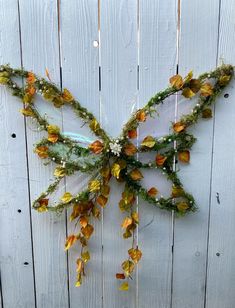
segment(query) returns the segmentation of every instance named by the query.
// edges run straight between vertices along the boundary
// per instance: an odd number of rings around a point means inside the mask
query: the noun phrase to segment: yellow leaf
[[[134,221],[134,222],[138,224],[139,222],[139,214],[135,211],[136,212],[132,212],[131,215]]]
[[[182,212],[186,211],[189,207],[188,203],[183,201],[176,204],[178,210]]]
[[[130,172],[130,177],[135,181],[137,181],[143,178],[143,176],[141,172],[137,169],[135,169]]]
[[[86,227],[82,227],[81,230],[82,233],[86,239],[89,239],[92,234],[94,230],[93,226],[89,224],[87,224]]]
[[[207,97],[213,94],[213,88],[211,84],[209,83],[204,83],[201,88],[201,95],[205,97]]]
[[[185,98],[190,98],[194,96],[196,94],[188,87],[187,87],[183,89],[182,94]]]
[[[173,185],[172,190],[172,197],[176,198],[178,197],[182,197],[180,196],[184,195],[184,191],[182,187]]]
[[[122,268],[126,276],[129,276],[133,271],[135,266],[133,262],[129,260],[127,260],[122,263]]]
[[[121,167],[119,163],[114,163],[111,168],[111,173],[115,178],[119,179],[120,171],[121,171]]]
[[[61,200],[65,203],[67,203],[71,201],[73,197],[70,192],[65,192],[63,196],[62,195]]]
[[[154,187],[153,187],[149,189],[147,193],[149,196],[153,198],[156,197],[157,193],[158,195],[158,190]]]
[[[96,119],[92,119],[90,122],[89,126],[92,131],[97,132],[100,128],[100,126]]]
[[[178,157],[181,162],[188,163],[190,160],[190,152],[187,150],[179,152]]]
[[[192,79],[193,75],[193,71],[191,70],[184,79],[184,83],[186,83],[190,81]]]
[[[180,89],[183,85],[183,78],[179,75],[178,74],[173,76],[169,79],[171,85],[176,89]]]
[[[129,290],[129,286],[128,282],[124,282],[120,285],[119,290],[122,291],[128,291]]]
[[[54,171],[54,176],[57,177],[62,177],[66,175],[66,169],[62,167],[58,166],[60,167],[56,167]]]
[[[30,117],[34,116],[33,110],[29,107],[27,107],[23,109],[20,109],[20,112],[25,116],[32,116]]]
[[[93,181],[89,182],[89,186],[88,184],[89,190],[91,192],[96,192],[100,190],[101,186],[101,184],[99,180],[91,180]]]
[[[73,233],[72,235],[68,236],[66,240],[65,246],[65,250],[68,250],[73,244],[74,246],[74,244],[77,240],[77,235],[76,237]]]
[[[222,76],[219,78],[219,84],[222,86],[224,86],[230,81],[231,77],[232,76],[226,75]]]
[[[131,225],[133,220],[131,219],[133,218],[126,216],[128,217],[125,217],[121,225],[123,229],[129,227],[127,226]]]
[[[82,252],[81,256],[83,261],[85,262],[83,263],[87,263],[90,259],[90,256],[89,251],[85,251],[87,252]]]
[[[151,136],[146,136],[142,142],[141,145],[142,146],[149,148],[153,148],[156,143],[155,139]]]
[[[73,101],[74,99],[72,95],[69,91],[69,90],[65,88],[63,91],[62,95],[62,99],[63,97],[64,101],[69,102]]]
[[[47,128],[47,132],[50,134],[59,134],[60,130],[60,128],[58,126],[54,125],[48,125]]]
[[[141,250],[138,249],[138,246],[136,249],[132,248],[128,250],[128,253],[132,260],[136,263],[138,263],[142,256],[142,254]]]

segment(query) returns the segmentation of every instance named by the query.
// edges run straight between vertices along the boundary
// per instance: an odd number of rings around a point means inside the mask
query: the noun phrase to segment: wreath
[[[39,125],[47,134],[44,138],[35,145],[35,152],[48,163],[52,162],[57,165],[54,171],[55,180],[33,203],[33,208],[39,212],[53,211],[59,213],[68,208],[72,208],[70,221],[75,221],[76,231],[68,236],[65,243],[65,251],[76,243],[80,243],[81,250],[77,262],[77,276],[76,287],[80,286],[85,275],[85,265],[90,259],[90,254],[88,250],[88,242],[94,231],[92,219],[99,219],[101,211],[107,204],[110,193],[110,178],[114,178],[120,183],[124,183],[124,188],[119,205],[120,211],[126,214],[121,224],[124,239],[132,238],[128,256],[121,265],[122,271],[116,274],[116,279],[122,279],[119,290],[128,290],[129,286],[128,281],[132,278],[132,274],[141,258],[142,253],[135,240],[135,233],[139,220],[138,212],[136,208],[136,200],[137,196],[158,208],[173,211],[180,217],[189,212],[194,212],[197,208],[194,198],[190,193],[186,192],[179,178],[175,163],[175,159],[187,164],[190,160],[190,151],[197,138],[186,130],[201,118],[209,119],[213,116],[211,107],[220,93],[230,82],[234,73],[233,65],[222,65],[211,72],[202,74],[198,78],[194,78],[191,70],[184,79],[178,74],[169,78],[170,85],[164,90],[154,95],[145,106],[133,113],[127,123],[123,126],[120,136],[114,139],[103,129],[94,115],[80,104],[66,88],[62,90],[51,81],[48,71],[46,70],[47,79],[39,77],[32,72],[22,69],[14,69],[7,65],[2,65],[0,69],[0,84],[4,85],[23,102],[23,107],[20,111],[24,116],[34,118]],[[197,102],[190,113],[182,116],[179,121],[171,123],[170,133],[160,138],[149,135],[142,140],[134,141],[138,136],[138,129],[141,124],[156,115],[158,105],[163,104],[167,97],[179,93],[187,99],[197,96]],[[56,108],[60,108],[65,104],[70,106],[75,113],[90,129],[97,139],[86,147],[81,145],[81,142],[62,133],[59,127],[48,122],[47,118],[41,115],[34,104],[36,95],[41,95],[43,99],[53,104]],[[87,173],[90,177],[86,189],[79,191],[75,196],[66,191],[57,204],[51,204],[49,197],[57,188],[61,180],[77,172]],[[159,169],[172,184],[171,194],[168,198],[158,197],[158,191],[157,187],[144,188],[141,182],[143,175],[140,169]],[[156,154],[155,159],[146,163],[139,160],[137,155],[142,152],[152,152]],[[16,77],[24,80],[23,86],[19,86],[15,81]]]

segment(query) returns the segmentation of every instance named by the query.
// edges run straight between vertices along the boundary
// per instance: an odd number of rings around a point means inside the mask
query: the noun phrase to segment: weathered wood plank
[[[207,253],[207,241],[209,210],[210,182],[211,176],[211,157],[213,133],[213,121],[201,120],[192,131],[198,139],[192,150],[190,165],[186,166],[179,164],[181,181],[185,184],[185,189],[193,194],[199,207],[199,211],[184,218],[175,220],[174,236],[173,289],[172,305],[174,308],[193,307],[204,307],[205,283],[205,277]],[[185,75],[193,68],[195,76],[216,66],[216,56],[219,9],[219,1],[197,1],[191,2],[183,0],[181,3],[181,13],[179,51],[179,74]],[[182,114],[190,111],[195,101],[186,102],[179,96],[178,111],[178,117]]]
[[[235,210],[234,205],[235,201],[234,192],[235,179],[234,170],[235,164],[233,152],[235,145],[234,133],[235,125],[235,110],[234,106],[235,94],[234,79],[231,85],[224,93],[229,93],[228,99],[222,95],[215,109],[214,143],[213,152],[212,184],[211,191],[211,208],[209,237],[208,260],[208,273],[206,303],[206,308],[217,308],[221,307],[228,308],[233,308],[235,301],[235,295],[233,291],[233,287],[235,283],[235,271],[234,267],[235,249],[235,243],[234,236],[235,228],[234,224]],[[235,49],[235,36],[234,29],[235,23],[234,19],[235,13],[235,1],[222,0],[221,4],[218,55],[218,63],[224,62],[234,64],[235,60],[234,47]]]
[[[103,126],[111,136],[115,137],[119,135],[122,126],[130,116],[133,105],[136,101],[137,85],[137,1],[101,1],[100,5],[101,69],[101,121]],[[124,215],[120,213],[118,205],[123,187],[121,184],[116,184],[115,181],[111,181],[111,195],[108,204],[104,210],[103,233],[103,265],[104,307],[135,307],[135,300],[136,294],[135,281],[132,281],[129,292],[121,292],[117,289],[121,281],[115,281],[115,273],[120,272],[121,268],[121,264],[128,256],[127,251],[131,245],[131,240],[124,240],[122,237],[121,223]]]
[[[82,1],[61,1],[60,11],[61,41],[62,69],[62,73],[63,87],[67,87],[79,101],[99,118],[99,48],[94,47],[94,41],[98,41],[98,0],[84,0]],[[75,288],[76,276],[76,261],[80,253],[80,247],[71,248],[69,252],[69,271],[70,293],[70,308],[81,307],[102,307],[102,260],[101,231],[102,221],[97,221],[93,223],[95,231],[90,240],[88,248],[91,255],[91,259],[86,268],[86,275],[83,285],[79,288]],[[63,116],[64,122],[63,130],[84,135],[94,139],[95,137],[90,134],[87,126],[81,127],[83,123],[78,120],[77,116],[64,108],[64,112]],[[83,187],[86,177],[77,174],[73,177],[67,179],[66,191],[77,193]],[[68,233],[74,233],[74,224],[68,222]]]
[[[1,274],[1,283],[3,298],[3,303],[5,308],[20,307],[30,308],[35,306],[34,284],[30,221],[29,200],[27,168],[24,119],[18,111],[21,107],[21,103],[8,92],[5,88],[1,88],[0,93],[0,183],[1,190],[0,195],[0,252]],[[12,66],[20,67],[21,61],[19,29],[18,8],[16,0],[9,0],[8,2],[0,1],[0,60],[1,64],[11,63]]]
[[[165,88],[168,84],[169,77],[175,73],[176,69],[177,41],[177,10],[175,1],[140,1],[140,43],[139,52],[140,56],[139,67],[139,102],[140,108],[156,92]],[[171,252],[172,242],[172,222],[171,213],[167,213],[139,200],[139,212],[140,216],[139,237],[139,246],[143,253],[143,258],[140,263],[139,268],[139,307],[170,307],[171,293],[171,288],[172,256]],[[140,143],[146,135],[151,135],[159,137],[169,133],[170,122],[174,121],[175,113],[175,97],[172,97],[166,101],[164,105],[157,108],[159,115],[154,119],[148,119],[147,123],[140,126]],[[151,171],[147,170],[144,181],[145,187],[150,188],[154,185],[159,191],[159,195],[169,196],[170,192],[170,183],[167,182],[166,177],[156,170]],[[154,160],[154,155],[150,157]],[[146,157],[146,153],[142,156]]]
[[[35,267],[36,292],[37,304],[38,307],[68,307],[67,268],[66,254],[63,250],[66,233],[65,230],[65,215],[57,216],[53,213],[40,214],[32,210],[33,239],[34,245]],[[27,69],[32,70],[38,74],[45,75],[45,68],[47,67],[54,82],[60,83],[59,49],[58,38],[58,25],[57,0],[49,1],[45,0],[43,1],[19,1],[21,24],[23,66]],[[27,136],[29,159],[30,192],[32,200],[40,194],[45,189],[53,178],[52,173],[54,166],[50,165],[44,166],[42,161],[33,152],[33,144],[42,138],[42,133],[36,133],[33,125],[30,120],[27,123]],[[47,113],[49,117],[49,122],[61,126],[61,112],[52,107],[50,108],[48,103],[38,98],[37,103],[38,108],[42,114]]]

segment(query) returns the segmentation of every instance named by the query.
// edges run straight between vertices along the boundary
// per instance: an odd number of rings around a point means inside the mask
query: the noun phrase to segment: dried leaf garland
[[[77,259],[77,275],[76,286],[80,287],[83,281],[87,264],[91,258],[88,248],[89,241],[94,232],[93,219],[99,219],[101,210],[109,203],[110,187],[110,179],[124,183],[124,189],[118,205],[123,217],[121,224],[124,239],[130,240],[132,244],[127,253],[127,258],[121,263],[121,270],[115,277],[122,282],[118,288],[122,291],[127,291],[130,286],[129,282],[139,261],[142,257],[142,250],[136,245],[135,234],[139,220],[139,216],[136,207],[136,200],[137,196],[155,206],[169,211],[173,210],[181,216],[196,209],[196,205],[193,196],[185,191],[177,173],[173,168],[174,158],[187,165],[190,161],[190,151],[196,139],[186,130],[201,118],[208,119],[212,117],[211,107],[217,97],[233,78],[233,67],[229,65],[223,65],[209,73],[205,73],[195,79],[191,70],[184,79],[178,74],[169,78],[170,86],[152,97],[147,104],[132,115],[123,128],[119,138],[111,139],[91,112],[81,106],[68,89],[60,90],[52,81],[48,70],[46,68],[46,74],[48,81],[22,69],[12,69],[9,65],[0,66],[0,83],[10,89],[14,95],[19,97],[24,104],[20,112],[25,116],[34,118],[42,130],[46,132],[47,136],[37,143],[35,149],[36,154],[47,163],[51,161],[57,165],[54,171],[55,181],[34,201],[33,206],[38,212],[54,211],[59,213],[64,210],[71,207],[70,221],[75,224],[75,231],[66,238],[64,250],[75,249],[80,246],[80,253]],[[142,140],[138,140],[137,145],[133,142],[138,136],[138,127],[144,122],[155,112],[158,105],[163,103],[166,98],[178,92],[186,98],[197,97],[198,101],[191,113],[182,116],[176,123],[172,123],[169,134],[160,138],[156,138],[150,135],[145,136]],[[86,148],[81,146],[74,140],[62,134],[59,127],[50,123],[43,117],[39,113],[34,105],[34,101],[37,94],[41,95],[46,100],[57,108],[61,108],[65,104],[69,105],[81,119],[90,129],[97,139]],[[63,178],[74,174],[78,172],[90,173],[91,177],[85,190],[73,195],[69,192],[65,192],[57,204],[51,205],[49,196],[54,192]],[[158,190],[154,185],[146,190],[142,184],[143,175],[142,169],[159,168],[173,184],[171,194],[168,198],[158,197]],[[136,153],[149,151],[155,153],[155,159],[148,163],[143,163],[137,159]],[[73,155],[80,157],[87,157],[92,154],[92,160],[82,165],[72,159]],[[62,145],[69,151],[66,158],[59,152],[53,151],[56,145]],[[19,86],[15,81],[16,77],[25,78],[25,86]]]

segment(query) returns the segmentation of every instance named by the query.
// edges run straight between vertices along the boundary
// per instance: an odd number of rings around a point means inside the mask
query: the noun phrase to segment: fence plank
[[[189,166],[184,166],[179,164],[181,178],[187,191],[192,192],[199,207],[199,211],[184,218],[175,220],[174,237],[173,287],[173,293],[172,302],[174,308],[193,307],[204,307],[205,278],[207,251],[207,240],[209,208],[210,183],[211,169],[211,158],[213,131],[213,121],[201,121],[196,126],[196,131],[193,127],[191,132],[195,133],[198,139],[192,150],[191,161]],[[179,48],[179,74],[184,75],[194,68],[195,75],[211,69],[216,66],[216,56],[219,9],[219,1],[215,1],[211,0],[206,2],[200,1],[191,2],[183,0],[181,3],[181,26]],[[178,112],[179,117],[183,113],[189,112],[195,102],[185,102],[179,97]],[[203,177],[203,186],[202,183],[202,175]]]
[[[0,215],[1,219],[0,228],[0,252],[1,274],[1,292],[5,308],[20,307],[30,308],[35,306],[34,284],[30,221],[28,182],[26,156],[26,150],[24,120],[21,114],[18,112],[21,107],[19,100],[15,98],[3,87],[0,94],[0,155],[1,168],[0,169],[0,185],[1,189],[0,198]],[[21,63],[19,28],[18,9],[16,0],[9,0],[8,2],[0,1],[0,16],[1,20],[0,27],[0,60],[1,64],[11,63],[12,66],[20,67]],[[11,137],[14,132],[16,134],[15,138]]]
[[[136,102],[137,88],[137,1],[132,0],[128,1],[101,1],[100,6],[101,66],[101,121],[104,128],[108,131],[110,135],[116,137],[120,132],[122,126],[130,116],[132,108],[133,102]],[[103,267],[104,271],[103,275],[104,287],[104,307],[134,307],[136,294],[135,281],[132,281],[131,289],[127,292],[122,292],[118,291],[119,282],[115,282],[115,273],[120,272],[121,268],[121,264],[127,257],[127,251],[131,245],[130,241],[123,239],[120,225],[123,217],[119,210],[118,203],[121,197],[121,192],[123,188],[121,184],[117,184],[111,181],[111,196],[107,206],[104,211],[103,232]]]
[[[176,69],[177,41],[177,9],[175,1],[140,1],[140,45],[139,78],[140,82],[139,93],[140,108],[155,93],[165,88],[168,84],[169,77],[175,73]],[[139,207],[140,220],[139,233],[139,245],[143,252],[143,258],[140,263],[139,268],[139,307],[170,307],[171,294],[172,234],[172,224],[171,213],[167,213],[139,200]],[[147,135],[151,135],[159,137],[169,133],[170,122],[174,121],[175,113],[175,97],[171,97],[170,99],[166,100],[164,106],[159,106],[157,110],[159,114],[155,119],[149,119],[140,129],[140,142]],[[152,172],[148,170],[144,181],[145,187],[150,188],[154,186],[159,189],[159,193],[167,197],[170,193],[170,183],[168,183],[165,176],[161,174],[156,170]],[[146,153],[142,156],[146,157]]]
[[[98,45],[98,0],[84,0],[82,1],[61,1],[61,40],[62,72],[63,86],[71,90],[73,94],[81,103],[85,107],[99,118],[99,48],[94,46],[95,40]],[[84,280],[84,284],[79,288],[75,288],[76,276],[76,261],[80,253],[80,247],[71,248],[69,252],[69,261],[70,301],[70,307],[96,307],[98,308],[102,306],[102,261],[101,230],[102,222],[98,221],[94,223],[95,231],[89,242],[89,250],[91,254],[91,260],[86,268],[86,276]],[[64,114],[64,131],[82,134],[91,138],[96,138],[89,134],[89,130],[86,126],[82,127],[82,123],[78,120],[77,116],[65,109]],[[67,179],[66,191],[72,191],[76,193],[81,189],[84,183],[80,180],[85,178],[78,173],[72,178]],[[74,225],[68,221],[68,232],[74,232]]]
[[[225,92],[229,94],[228,98],[221,96],[216,106],[214,136],[214,148],[212,176],[211,208],[208,257],[208,275],[206,300],[206,307],[211,308],[220,308],[218,307],[230,308],[234,307],[235,299],[235,295],[232,288],[235,282],[234,260],[235,256],[235,243],[233,235],[235,231],[234,221],[235,213],[234,205],[235,201],[234,192],[234,185],[235,181],[234,170],[235,164],[233,152],[235,145],[234,134],[235,124],[235,113],[234,102],[235,96],[234,79],[231,85]],[[230,63],[234,64],[235,60],[234,50],[235,46],[234,22],[235,6],[235,1],[221,0],[220,24],[218,58],[219,64],[222,60],[226,63]]]
[[[51,214],[47,213],[40,215],[36,212],[32,210],[33,237],[35,261],[36,295],[38,307],[68,307],[67,276],[67,266],[66,255],[63,250],[66,233],[65,230],[65,215],[57,216],[53,213]],[[30,69],[41,75],[45,75],[45,68],[47,67],[54,82],[59,84],[60,80],[58,33],[58,25],[57,4],[57,0],[49,1],[45,0],[43,1],[19,1],[21,21],[22,46],[23,64],[25,68]],[[45,190],[52,179],[52,165],[44,166],[42,161],[33,153],[33,145],[42,137],[42,133],[36,133],[30,119],[27,123],[27,134],[29,158],[29,167],[30,189],[32,200]],[[49,117],[49,122],[61,126],[61,112],[54,109],[52,113],[48,103],[42,101],[42,99],[38,99],[37,106],[42,114],[47,113]]]

